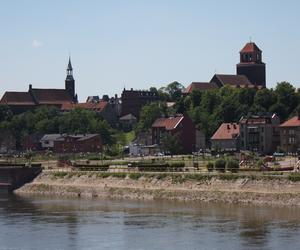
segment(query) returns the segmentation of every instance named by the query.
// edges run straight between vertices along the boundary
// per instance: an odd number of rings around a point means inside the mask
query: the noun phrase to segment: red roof
[[[101,102],[94,102],[80,103],[76,104],[72,103],[64,103],[61,108],[62,110],[67,111],[77,108],[80,108],[92,111],[98,112],[102,112],[105,107],[107,106],[107,102],[103,101],[99,101]]]
[[[300,121],[298,116],[295,116],[293,117],[282,124],[281,123],[280,127],[300,127]]]
[[[29,92],[5,92],[0,102],[1,104],[14,105],[35,105],[34,101],[31,96]]]
[[[189,94],[194,90],[206,90],[215,89],[219,87],[214,83],[212,82],[193,82],[182,92]]]
[[[241,53],[246,53],[257,52],[257,51],[261,52],[261,51],[255,43],[251,42],[249,42],[249,44],[248,42],[240,52]]]
[[[221,74],[217,74],[212,78],[211,82],[215,81],[214,80],[214,77],[216,77],[222,84],[223,85],[240,86],[241,87],[251,86],[252,84],[245,75],[231,75]]]
[[[32,88],[32,90],[31,90],[34,96],[34,97],[39,104],[61,104],[67,102],[71,103],[73,100],[71,96],[69,94],[67,90],[63,89],[42,89]]]
[[[184,117],[183,115],[180,115],[178,116],[166,118],[159,118],[152,124],[152,128],[165,128],[167,130],[172,130],[176,128],[180,123]]]
[[[218,129],[212,137],[211,139],[214,140],[221,140],[230,139],[234,139],[239,135],[240,131],[239,124],[237,123],[223,123]]]

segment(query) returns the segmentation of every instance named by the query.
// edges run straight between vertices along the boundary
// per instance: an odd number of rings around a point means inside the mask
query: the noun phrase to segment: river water
[[[140,249],[170,249],[174,250],[193,249],[283,249],[287,250],[294,249],[300,249],[300,208],[286,208],[246,206],[215,204],[188,203],[163,201],[140,201],[72,199],[32,197],[21,197],[13,196],[0,196],[0,249],[93,249],[127,249],[131,250]]]

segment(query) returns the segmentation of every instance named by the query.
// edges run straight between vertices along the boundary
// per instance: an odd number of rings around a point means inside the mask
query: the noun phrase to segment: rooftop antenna
[[[250,43],[252,43],[252,37],[251,36],[249,37]]]

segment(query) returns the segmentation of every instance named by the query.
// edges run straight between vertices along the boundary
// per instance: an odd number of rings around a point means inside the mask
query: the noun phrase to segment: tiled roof
[[[293,117],[282,124],[281,123],[280,127],[300,127],[300,121],[298,116],[295,116]]]
[[[183,93],[187,93],[188,94],[192,92],[194,90],[207,90],[219,88],[218,87],[215,83],[211,82],[192,82],[183,92]]]
[[[42,89],[32,88],[31,90],[33,94],[34,97],[38,103],[39,104],[61,104],[66,102],[69,103],[73,102],[73,100],[72,98],[67,91],[68,90],[62,89]]]
[[[230,75],[220,74],[216,74],[215,77],[224,85],[229,85],[238,86],[242,87],[251,86],[252,84],[248,79],[246,76],[242,75]]]
[[[178,116],[166,118],[159,118],[152,124],[152,128],[165,128],[167,130],[172,130],[176,128],[180,123],[184,117],[183,115],[180,115]]]
[[[103,101],[99,101],[101,102],[95,102],[77,103],[78,104],[70,103],[64,103],[61,108],[64,111],[68,111],[76,108],[80,108],[92,111],[98,112],[102,112],[105,107],[107,106],[107,102]]]
[[[0,102],[1,104],[16,105],[35,105],[34,101],[31,96],[29,92],[5,92]]]
[[[240,52],[241,53],[249,53],[257,51],[261,52],[261,51],[255,43],[251,42],[249,42],[249,44],[248,42]]]
[[[240,133],[239,124],[235,123],[223,123],[218,129],[215,133],[211,138],[213,140],[220,140],[231,139],[235,139],[239,134]]]

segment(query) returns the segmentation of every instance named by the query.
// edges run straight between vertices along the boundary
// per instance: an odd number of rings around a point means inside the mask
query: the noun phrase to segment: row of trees
[[[108,123],[95,113],[93,112],[81,109],[75,109],[67,113],[61,113],[56,107],[43,107],[17,115],[13,115],[7,106],[0,106],[0,131],[9,131],[13,133],[16,138],[18,148],[20,147],[23,139],[28,135],[36,134],[59,133],[79,134],[92,133],[100,133],[105,144],[112,144],[115,142],[114,137],[114,130],[110,127]]]

